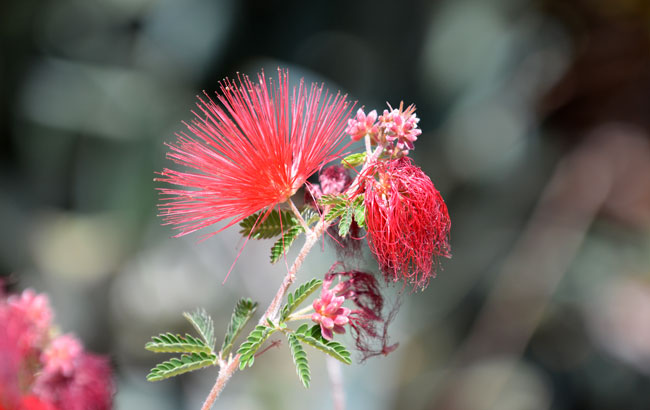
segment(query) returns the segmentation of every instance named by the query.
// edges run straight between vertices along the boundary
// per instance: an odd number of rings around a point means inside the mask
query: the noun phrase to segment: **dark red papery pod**
[[[335,294],[353,302],[356,308],[353,308],[348,316],[352,334],[355,340],[356,349],[361,353],[361,362],[371,357],[382,354],[386,355],[397,348],[397,343],[389,345],[387,329],[399,307],[397,303],[391,308],[388,314],[384,316],[384,299],[380,290],[380,285],[373,274],[355,270],[340,272],[335,272],[336,268],[342,264],[336,263],[325,276],[323,286],[325,288],[329,288],[334,280],[338,278],[339,282],[331,289]]]
[[[438,256],[451,257],[449,242],[450,220],[447,208],[440,194],[428,176],[406,156],[390,162],[376,164],[375,171],[365,180],[365,193],[366,221],[369,245],[377,260],[386,279],[393,281],[403,280],[417,287],[426,288],[430,279],[436,275],[434,265],[438,264]]]

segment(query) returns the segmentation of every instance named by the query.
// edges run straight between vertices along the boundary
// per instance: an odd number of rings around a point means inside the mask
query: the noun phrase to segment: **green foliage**
[[[270,258],[272,263],[276,263],[285,253],[301,233],[305,231],[301,224],[297,224],[299,225],[294,225],[284,232],[283,236],[277,240],[274,244],[271,249],[271,254]]]
[[[287,336],[291,352],[296,369],[297,374],[303,384],[305,388],[309,388],[310,383],[311,379],[310,374],[310,370],[306,354],[296,336],[292,333],[288,333]]]
[[[341,196],[327,196],[324,202],[321,196],[321,204],[325,205],[326,204],[332,206],[324,219],[329,222],[333,221],[338,218],[340,218],[339,225],[339,235],[343,237],[348,234],[353,218],[360,227],[365,227],[365,212],[364,199],[363,195],[357,195],[353,200],[349,200]]]
[[[267,211],[258,212],[242,220],[239,224],[241,228],[240,233],[244,236],[249,236],[254,239],[266,239],[275,237],[279,235],[284,231],[286,232],[289,228],[298,223],[298,222],[294,217],[292,212],[288,211],[280,211],[273,209],[266,218],[262,221],[263,216],[262,213],[266,213]]]
[[[322,285],[322,280],[318,279],[313,279],[301,285],[292,293],[289,293],[287,297],[287,304],[282,308],[281,313],[280,320],[281,322],[285,321],[294,310],[308,297]]]
[[[167,361],[161,363],[154,367],[147,376],[147,381],[158,381],[191,371],[216,364],[217,356],[212,354],[202,352],[200,353],[181,354],[180,358],[173,358]]]
[[[364,195],[362,194],[356,197],[352,205],[354,209],[354,218],[357,223],[361,228],[365,227],[365,212]]]
[[[345,364],[351,364],[350,352],[341,343],[334,341],[329,341],[323,338],[321,334],[319,325],[315,325],[311,328],[306,324],[302,324],[295,332],[296,337],[303,342],[315,348],[324,352]]]
[[[354,212],[354,207],[348,206],[343,213],[339,222],[339,235],[344,238],[348,233],[351,225]]]
[[[363,153],[357,153],[346,156],[341,162],[341,163],[344,167],[349,169],[352,168],[356,167],[364,163],[366,159],[366,152],[361,152]]]
[[[237,303],[231,317],[231,320],[225,335],[221,350],[223,357],[227,356],[232,348],[234,342],[240,333],[241,331],[251,318],[256,310],[258,305],[257,303],[248,298],[242,298]]]
[[[240,370],[243,370],[246,366],[251,367],[254,362],[254,356],[261,346],[268,338],[273,333],[278,329],[262,325],[257,325],[255,329],[251,332],[244,343],[240,347],[237,353],[240,354]]]
[[[210,347],[210,349],[214,349],[215,343],[216,341],[214,333],[214,324],[212,319],[207,313],[204,309],[200,308],[194,312],[190,313],[184,311],[183,315],[193,326],[203,339],[208,347]]]
[[[326,221],[330,222],[334,220],[339,217],[341,217],[348,207],[348,205],[347,201],[342,201],[338,203],[332,206],[332,207],[329,211],[325,217]]]
[[[184,337],[179,334],[167,333],[152,337],[152,341],[145,344],[145,349],[150,351],[159,353],[163,352],[168,353],[200,353],[200,352],[213,354],[214,353],[211,347],[206,345],[206,344],[203,340],[197,339],[188,334],[187,333]]]
[[[276,263],[286,252],[300,234],[305,231],[303,227],[295,217],[293,220],[295,224],[285,231],[282,237],[275,242],[271,249],[271,263]],[[302,214],[303,219],[308,226],[319,219],[319,215],[310,209],[306,209]]]
[[[319,204],[323,206],[334,205],[340,204],[342,202],[346,201],[345,197],[344,196],[336,195],[323,195],[318,199]]]

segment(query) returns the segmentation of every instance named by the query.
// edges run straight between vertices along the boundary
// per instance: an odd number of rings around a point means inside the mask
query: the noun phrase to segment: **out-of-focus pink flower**
[[[43,370],[45,373],[58,374],[65,376],[71,376],[75,369],[76,363],[83,350],[82,346],[77,338],[70,334],[67,334],[56,337],[46,348],[41,355],[41,361],[44,366]]]
[[[58,410],[54,405],[34,395],[27,395],[22,398],[18,410]]]
[[[411,105],[404,110],[401,102],[399,109],[394,109],[389,105],[390,111],[385,109],[379,119],[379,127],[387,142],[395,142],[398,149],[404,151],[404,155],[410,150],[414,148],[414,143],[419,135],[421,135],[421,131],[418,127],[419,118],[415,114],[415,106]]]
[[[355,141],[362,139],[369,134],[372,140],[376,139],[379,129],[377,123],[377,110],[372,110],[367,116],[361,107],[357,112],[355,117],[348,120],[348,126],[345,131],[346,133],[350,135],[352,140]]]
[[[109,410],[112,406],[112,398],[115,391],[111,375],[111,371],[108,361],[103,357],[87,353],[83,353],[78,356],[72,373],[68,376],[58,373],[41,373],[35,383],[33,390],[39,397],[55,405],[57,409],[74,410]]]
[[[314,204],[314,200],[318,200],[323,195],[334,195],[342,193],[351,183],[352,179],[347,169],[339,165],[333,165],[324,169],[319,176],[319,184],[308,184],[305,194],[305,203]]]
[[[29,331],[22,334],[22,342],[30,347],[40,347],[48,340],[53,315],[47,295],[43,294],[36,294],[32,289],[26,289],[18,296],[13,294],[7,298],[7,305],[9,310],[9,314],[14,317],[20,317],[29,325]]]
[[[186,125],[190,133],[181,132],[176,143],[168,145],[171,150],[167,157],[189,170],[165,169],[157,180],[180,187],[160,189],[165,197],[160,204],[160,213],[166,221],[180,231],[176,236],[185,235],[224,220],[231,219],[226,227],[237,223],[249,215],[262,210],[269,210],[291,197],[306,181],[308,177],[340,154],[344,128],[351,108],[345,96],[329,94],[322,86],[312,85],[309,90],[302,81],[297,88],[290,89],[287,71],[278,70],[278,83],[268,82],[263,73],[258,75],[259,83],[254,83],[246,76],[239,76],[239,84],[227,79],[221,84],[222,95],[218,95],[219,105],[206,95],[207,101],[201,99],[197,105],[200,111],[192,122]]]
[[[430,278],[435,276],[434,264],[440,256],[450,257],[450,249],[448,239],[451,224],[447,209],[442,197],[428,176],[407,157],[384,163],[379,163],[376,170],[377,179],[373,176],[367,179],[365,192],[366,222],[370,246],[386,279],[394,281],[403,280],[421,288],[427,287]]]
[[[110,367],[105,359],[84,352],[81,343],[71,335],[64,335],[50,340],[52,312],[46,295],[27,290],[19,296],[6,297],[0,289],[0,410],[97,410],[110,409],[114,390]]]

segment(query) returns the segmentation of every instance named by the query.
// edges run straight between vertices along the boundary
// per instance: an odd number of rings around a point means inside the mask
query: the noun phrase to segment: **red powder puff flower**
[[[372,177],[367,180],[365,193],[366,221],[370,247],[375,256],[386,279],[396,281],[401,279],[421,288],[426,287],[430,278],[435,276],[435,271],[431,269],[439,256],[450,257],[450,250],[448,239],[450,228],[450,220],[445,203],[428,176],[418,167],[412,164],[409,158],[404,157],[386,164],[382,163],[377,165],[377,174],[378,180]]]
[[[351,107],[344,96],[330,94],[321,86],[312,85],[309,90],[302,81],[297,88],[290,89],[287,71],[278,70],[278,84],[270,80],[268,84],[263,72],[258,75],[259,83],[254,83],[246,76],[238,76],[239,84],[228,79],[221,83],[221,95],[216,96],[221,105],[216,103],[206,94],[207,102],[199,97],[199,113],[194,112],[196,118],[186,125],[190,133],[181,132],[175,144],[168,144],[171,151],[167,156],[178,164],[190,169],[186,171],[165,169],[158,180],[182,187],[161,189],[161,193],[167,196],[159,206],[167,224],[175,225],[181,231],[175,236],[182,236],[224,220],[231,219],[224,229],[261,210],[269,210],[291,197],[306,181],[308,177],[342,152],[340,145]]]

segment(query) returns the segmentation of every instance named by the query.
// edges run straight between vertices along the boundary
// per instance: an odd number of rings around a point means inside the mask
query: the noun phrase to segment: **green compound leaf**
[[[254,362],[254,356],[261,346],[268,338],[273,333],[278,329],[268,327],[263,325],[257,325],[255,329],[251,332],[244,343],[240,347],[237,353],[240,354],[240,370],[243,370],[246,366],[251,367]]]
[[[197,339],[187,333],[184,337],[179,334],[165,333],[152,337],[152,341],[145,344],[145,349],[153,352],[162,353],[160,352],[169,353],[201,353],[199,352],[214,354],[211,347],[207,346],[203,340]]]
[[[329,222],[333,221],[337,218],[342,216],[348,207],[348,205],[347,201],[342,201],[332,207],[325,217],[325,220]]]
[[[334,341],[329,341],[323,338],[321,334],[319,325],[316,325],[309,329],[307,324],[302,324],[295,332],[296,337],[303,342],[317,349],[322,351],[345,364],[351,364],[350,352],[341,343]]]
[[[207,313],[204,309],[200,308],[195,311],[191,313],[185,312],[184,311],[183,315],[193,326],[203,339],[208,347],[210,347],[210,349],[214,349],[215,343],[216,341],[214,333],[214,324],[212,319]]]
[[[365,209],[364,198],[363,194],[356,197],[353,203],[354,213],[354,219],[359,226],[360,227],[365,228]]]
[[[319,199],[318,201],[320,205],[326,206],[331,205],[337,205],[347,200],[344,196],[336,195],[322,195]]]
[[[147,381],[157,381],[169,378],[181,374],[209,366],[215,365],[218,357],[214,354],[200,353],[181,354],[180,358],[173,358],[167,361],[161,363],[152,368],[150,372],[147,376]]]
[[[346,156],[341,162],[341,163],[344,167],[348,169],[356,167],[364,163],[366,159],[366,152],[361,152],[363,153],[357,153]]]
[[[249,236],[254,239],[266,239],[275,237],[287,231],[292,226],[299,223],[294,217],[292,212],[288,211],[279,211],[274,209],[269,214],[266,219],[262,221],[262,217],[260,212],[254,214],[242,220],[239,224],[241,228],[240,233],[245,237]]]
[[[313,279],[301,285],[292,293],[289,293],[287,297],[287,304],[283,307],[281,311],[280,322],[284,322],[295,309],[308,297],[322,285],[322,280],[318,279]]]
[[[270,259],[272,264],[277,262],[288,250],[297,238],[305,230],[296,218],[293,219],[294,224],[285,231],[282,237],[278,239],[272,247]],[[311,209],[307,209],[302,214],[303,219],[308,226],[315,222],[319,219],[319,215]]]
[[[339,222],[339,235],[344,238],[348,233],[351,225],[354,212],[354,208],[352,206],[348,206],[345,210]]]
[[[275,242],[271,249],[271,253],[270,258],[272,264],[275,263],[282,257],[297,238],[304,230],[302,226],[300,224],[291,226],[288,230],[286,230],[282,237]]]
[[[289,333],[287,336],[291,352],[296,369],[297,374],[303,384],[305,388],[309,388],[310,382],[311,381],[310,370],[306,354],[297,338],[293,333]]]
[[[229,353],[233,346],[234,342],[242,330],[251,318],[256,310],[258,305],[249,298],[242,298],[237,303],[235,307],[222,345],[221,352],[224,358]]]

